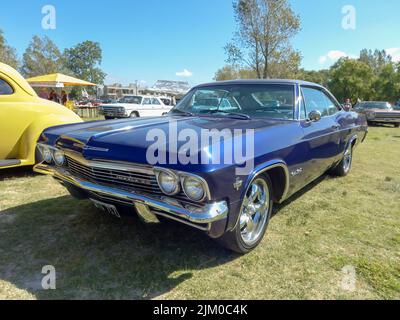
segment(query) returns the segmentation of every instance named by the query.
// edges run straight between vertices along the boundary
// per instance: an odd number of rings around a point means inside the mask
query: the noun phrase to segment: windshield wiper
[[[190,112],[178,109],[173,109],[169,112],[172,113],[176,113],[177,115],[188,116],[194,116],[194,114]]]
[[[252,118],[250,116],[245,114],[232,112],[221,110],[208,110],[207,113],[213,114],[218,113],[222,113],[232,118],[248,120]]]

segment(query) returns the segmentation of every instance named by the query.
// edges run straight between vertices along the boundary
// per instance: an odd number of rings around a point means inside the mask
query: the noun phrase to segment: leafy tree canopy
[[[0,62],[7,64],[16,69],[19,67],[19,62],[15,48],[12,47],[8,45],[3,32],[0,28]]]

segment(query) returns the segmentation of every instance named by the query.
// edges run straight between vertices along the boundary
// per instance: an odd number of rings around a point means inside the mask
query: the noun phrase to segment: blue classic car
[[[302,81],[282,80],[237,80],[200,85],[192,89],[167,115],[160,117],[91,122],[53,127],[44,131],[38,144],[43,161],[34,167],[36,172],[52,175],[66,187],[75,198],[89,199],[98,207],[116,216],[135,213],[145,222],[156,222],[171,219],[204,231],[226,247],[240,253],[246,253],[258,246],[266,231],[274,203],[280,203],[326,172],[346,177],[351,168],[354,148],[365,139],[368,129],[365,115],[343,110],[331,93],[317,84]]]

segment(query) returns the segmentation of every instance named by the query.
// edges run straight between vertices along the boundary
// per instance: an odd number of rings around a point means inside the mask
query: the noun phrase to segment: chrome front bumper
[[[183,205],[177,200],[166,196],[161,197],[128,191],[98,184],[73,176],[67,169],[43,164],[39,164],[34,167],[35,172],[52,176],[58,180],[88,192],[99,196],[99,198],[112,199],[111,201],[119,201],[125,204],[130,204],[135,206],[140,216],[146,220],[146,216],[150,214],[163,216],[184,223],[188,224],[204,231],[209,231],[211,223],[225,219],[228,215],[228,206],[226,201],[207,203],[201,206]]]

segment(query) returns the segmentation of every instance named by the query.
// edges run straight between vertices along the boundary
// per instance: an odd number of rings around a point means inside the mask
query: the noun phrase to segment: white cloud
[[[396,62],[400,62],[400,48],[389,48],[385,50],[386,53],[391,56],[393,61]]]
[[[329,61],[330,62],[334,62],[344,57],[350,57],[348,54],[342,51],[336,50],[331,50],[333,51],[329,51],[326,55],[324,55],[319,58],[319,62],[320,64],[324,64]]]
[[[192,72],[186,69],[184,69],[184,70],[180,72],[176,72],[176,76],[181,77],[190,77],[194,74]]]

